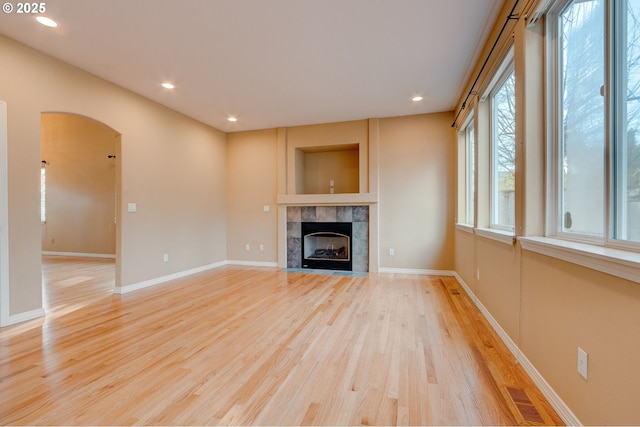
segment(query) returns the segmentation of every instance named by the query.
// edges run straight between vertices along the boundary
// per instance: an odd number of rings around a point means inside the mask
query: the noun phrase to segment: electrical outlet
[[[584,350],[579,347],[578,348],[578,363],[577,365],[578,373],[587,380],[588,374],[588,354]]]
[[[164,262],[168,262],[169,260],[169,256],[166,252],[163,256],[163,260]]]
[[[250,244],[246,243],[248,244],[245,244],[245,251],[250,251]]]
[[[259,251],[262,252],[264,251],[264,244],[260,244],[259,247]]]
[[[393,256],[395,255],[395,251],[394,248],[389,248],[389,256]]]

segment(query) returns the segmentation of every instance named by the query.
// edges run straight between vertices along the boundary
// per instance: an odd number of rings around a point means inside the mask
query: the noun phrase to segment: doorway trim
[[[0,327],[6,326],[10,324],[9,262],[8,220],[8,175],[7,132],[7,105],[5,101],[0,101]]]

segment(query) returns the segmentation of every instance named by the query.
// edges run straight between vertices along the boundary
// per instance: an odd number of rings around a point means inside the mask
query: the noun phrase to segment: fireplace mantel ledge
[[[341,193],[339,194],[299,194],[295,195],[283,194],[277,196],[277,204],[287,206],[320,206],[325,205],[330,206],[369,205],[378,203],[378,193]]]

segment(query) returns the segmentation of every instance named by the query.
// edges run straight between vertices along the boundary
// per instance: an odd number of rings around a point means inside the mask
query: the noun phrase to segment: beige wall
[[[640,286],[635,283],[567,262],[521,249],[518,243],[512,246],[463,231],[456,230],[456,271],[527,358],[584,425],[637,425],[640,421],[637,413],[640,370],[635,363],[640,357],[640,342],[637,338],[640,332]],[[577,373],[577,350],[579,346],[589,354],[589,373],[587,381]],[[480,269],[480,280],[475,280],[474,271]]]
[[[334,193],[359,193],[359,149],[349,150],[310,152],[304,153],[303,159],[304,165],[304,194],[326,194],[330,193],[330,181],[334,181]]]
[[[83,115],[103,123],[121,134],[121,151],[117,167],[121,169],[122,202],[118,244],[120,261],[118,269],[123,286],[226,260],[226,135],[220,132],[73,67],[44,55],[0,35],[0,56],[4,59],[0,78],[0,98],[7,102],[8,118],[10,293],[10,314],[14,315],[39,309],[42,305],[40,267],[41,236],[39,212],[39,181],[41,154],[40,139],[40,116],[42,112],[62,112]],[[137,202],[137,213],[126,213],[127,202]],[[163,253],[169,253],[169,263],[163,263]]]
[[[287,167],[286,172],[287,180],[287,194],[305,194],[305,170],[300,166],[304,164],[305,151],[322,149],[327,150],[344,147],[357,147],[359,160],[358,171],[359,177],[358,181],[359,189],[354,192],[365,193],[369,191],[368,181],[369,177],[368,152],[368,120],[358,120],[354,121],[291,127],[286,129]],[[326,177],[317,177],[318,181]]]
[[[380,162],[376,171],[370,171],[380,179],[380,202],[370,207],[379,211],[381,260],[380,267],[385,268],[453,270],[454,256],[454,209],[455,135],[450,126],[453,116],[449,113],[379,119]],[[263,205],[276,202],[277,194],[277,129],[252,132],[234,133],[228,136],[228,208],[228,260],[277,262],[277,251],[271,245],[277,245],[277,220],[274,208],[271,213],[263,213]],[[286,134],[286,144],[289,155],[296,159],[296,148],[324,147],[334,142],[344,145],[355,142],[360,146],[360,155],[368,150],[368,120],[286,128],[280,131]],[[279,172],[295,176],[295,161],[281,163],[288,169]],[[387,255],[389,246],[397,250],[394,258]],[[258,250],[259,243],[264,243],[265,251],[261,254]],[[250,244],[250,251],[245,250],[246,243]]]
[[[46,221],[42,226],[42,251],[115,255],[116,243],[115,205],[116,193],[116,159],[107,157],[116,153],[116,141],[120,138],[119,134],[101,123],[76,115],[48,113],[42,115],[41,124],[42,146],[42,159],[46,161]]]
[[[569,263],[523,250],[522,259],[522,296],[520,348],[585,425],[639,425],[640,398],[638,393],[640,381],[640,369],[637,363],[640,357],[640,285]],[[576,372],[577,350],[579,346],[589,354],[589,373],[587,381]]]
[[[453,117],[450,113],[433,114],[380,119],[379,128],[379,162],[380,268],[387,268],[452,270],[454,265],[455,170],[455,155],[456,149],[455,134],[450,127]],[[389,256],[389,247],[395,250],[395,256]]]
[[[276,204],[277,182],[276,162],[277,158],[277,133],[275,129],[258,131],[234,133],[228,135],[228,169],[227,202],[228,211],[227,228],[227,259],[237,261],[247,261],[277,263],[277,208]],[[244,248],[247,243],[251,246],[249,252]],[[264,206],[269,206],[269,212],[264,212]],[[259,251],[262,243],[264,250]]]
[[[476,272],[479,276],[474,285],[476,295],[487,309],[512,339],[517,342],[519,331],[520,287],[519,253],[516,246],[478,236],[474,241],[475,246]]]
[[[129,285],[225,260],[277,262],[277,211],[276,206],[278,171],[277,143],[279,131],[284,134],[292,149],[311,146],[359,144],[360,193],[369,190],[368,120],[241,133],[228,136],[75,68],[0,36],[0,53],[8,60],[0,80],[0,92],[8,104],[9,152],[9,189],[11,314],[27,312],[41,307],[40,274],[39,170],[40,162],[40,116],[42,112],[61,112],[85,116],[105,124],[122,136],[116,166],[121,189],[120,221],[117,236],[119,285]],[[449,126],[451,115],[446,113],[379,120],[380,169],[371,174],[386,184],[380,191],[380,223],[388,224],[379,247],[397,247],[396,259],[381,266],[401,268],[449,269],[453,266],[452,201],[446,199],[452,184],[454,144]],[[293,163],[280,165],[284,171],[296,174]],[[127,203],[137,203],[137,213],[127,213]],[[162,262],[164,253],[169,254],[169,263]],[[264,205],[271,206],[270,212],[263,212]]]
[[[524,250],[518,241],[512,245],[485,237],[486,231],[471,233],[467,230],[456,229],[455,270],[491,315],[578,419],[585,425],[640,425],[638,389],[640,382],[640,367],[635,363],[640,357],[640,286],[635,283],[552,257]],[[479,82],[489,82],[491,70],[499,62],[501,49],[513,42],[517,95],[516,236],[545,236],[545,164],[545,132],[544,91],[544,22],[532,25],[521,19],[510,21],[492,59]],[[486,228],[489,223],[489,124],[488,104],[471,98],[469,102],[476,110],[477,173],[477,226]],[[588,353],[588,380],[577,373],[577,354],[578,346]],[[505,20],[514,2],[505,2],[502,15]],[[527,15],[523,10],[529,2],[520,2],[516,15]],[[504,21],[499,19],[492,33],[497,35]],[[484,55],[475,67],[479,70],[484,60]],[[458,171],[458,178],[465,176],[463,171]],[[482,93],[483,87],[476,87],[477,92]],[[483,50],[490,51],[489,43]]]
[[[476,263],[475,256],[475,251],[474,236],[472,233],[459,230],[456,230],[454,243],[455,251],[454,261],[455,263],[454,269],[458,275],[462,278],[469,287],[472,292],[476,293],[475,280],[475,267]]]

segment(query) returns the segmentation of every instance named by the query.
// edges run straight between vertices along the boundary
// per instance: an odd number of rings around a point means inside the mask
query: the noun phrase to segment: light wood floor
[[[482,317],[453,277],[376,274],[360,277],[289,273],[274,269],[226,267],[120,296],[112,295],[113,267],[112,261],[51,257],[44,259],[44,283],[48,290],[46,319],[0,329],[0,424],[95,425],[206,425],[210,424],[315,425],[470,425],[563,424]]]

